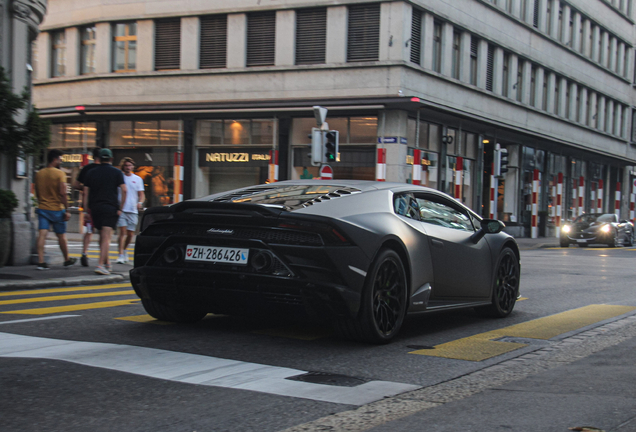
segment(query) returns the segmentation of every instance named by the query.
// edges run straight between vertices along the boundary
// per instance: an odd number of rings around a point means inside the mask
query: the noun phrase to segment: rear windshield
[[[273,185],[268,187],[252,188],[234,191],[225,195],[217,196],[211,200],[215,202],[224,202],[245,203],[278,206],[288,210],[292,210],[308,206],[326,200],[338,198],[344,195],[349,195],[360,191],[354,188],[326,185],[297,185],[277,186]]]

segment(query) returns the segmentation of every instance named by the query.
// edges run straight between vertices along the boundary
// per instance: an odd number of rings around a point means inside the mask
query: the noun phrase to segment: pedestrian
[[[122,171],[112,166],[112,153],[110,149],[105,148],[100,151],[100,164],[87,174],[84,184],[84,208],[89,209],[93,225],[100,232],[100,258],[94,273],[108,276],[112,270],[109,258],[109,250],[111,238],[126,201],[127,190]],[[118,188],[121,188],[121,196],[118,200]]]
[[[120,163],[120,168],[124,175],[124,179],[127,190],[126,200],[123,208],[123,212],[120,217],[117,224],[119,231],[118,243],[119,249],[119,256],[117,263],[125,264],[129,262],[126,251],[131,242],[137,227],[138,219],[138,213],[145,201],[144,184],[141,178],[132,172],[135,166],[134,160],[129,157],[124,157]]]
[[[70,219],[70,215],[67,211],[68,205],[66,175],[60,168],[62,161],[62,152],[58,150],[49,150],[47,157],[47,167],[39,171],[35,176],[35,191],[38,202],[37,212],[39,233],[37,241],[38,261],[37,270],[48,270],[49,267],[44,258],[44,249],[48,233],[51,227],[57,236],[60,249],[64,257],[64,267],[72,266],[76,262],[76,258],[69,257],[66,235],[66,222]]]
[[[88,248],[90,244],[94,228],[88,209],[84,209],[85,211],[83,219],[83,225],[84,231],[82,255],[80,259],[81,265],[87,267],[89,264],[87,254]],[[93,169],[100,164],[100,154],[101,148],[97,147],[92,150],[93,162],[83,167],[73,185],[74,188],[81,191],[84,191],[84,184],[87,174]]]

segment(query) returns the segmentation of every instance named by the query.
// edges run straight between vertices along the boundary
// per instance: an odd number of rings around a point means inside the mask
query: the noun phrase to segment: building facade
[[[38,34],[38,26],[43,20],[47,5],[47,0],[0,0],[0,65],[5,71],[12,85],[14,93],[19,94],[26,88],[30,88],[33,75],[31,46]],[[32,173],[32,161],[5,156],[0,152],[0,188],[13,191],[19,199],[19,205],[12,216],[12,229],[13,237],[10,263],[16,265],[28,264],[31,257],[32,234],[30,188],[30,183],[29,179]],[[25,121],[24,116],[18,120]]]
[[[146,185],[147,207],[268,181],[314,177],[320,174],[308,159],[311,129],[316,126],[312,106],[328,107],[328,128],[340,131],[339,160],[332,166],[335,179],[360,179],[417,182],[452,194],[482,215],[502,218],[515,236],[530,236],[535,225],[541,235],[552,235],[554,224],[585,211],[619,212],[628,219],[636,159],[632,127],[635,29],[632,0],[504,0],[330,1],[308,0],[256,2],[246,1],[190,1],[123,0],[118,2],[53,0],[37,41],[35,100],[44,117],[53,120],[53,146],[66,152],[68,176],[74,177],[94,145],[112,148],[116,159],[131,155]],[[493,182],[494,155],[499,147],[508,151],[508,170]]]

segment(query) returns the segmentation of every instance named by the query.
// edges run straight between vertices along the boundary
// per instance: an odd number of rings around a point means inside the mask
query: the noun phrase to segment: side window
[[[449,202],[440,197],[432,196],[423,196],[415,198],[419,207],[420,219],[422,222],[459,230],[474,232],[474,227],[469,215],[465,212],[454,206]]]
[[[396,214],[404,216],[410,218],[415,219],[419,219],[419,206],[418,204],[411,194],[402,194],[394,196],[394,210]]]

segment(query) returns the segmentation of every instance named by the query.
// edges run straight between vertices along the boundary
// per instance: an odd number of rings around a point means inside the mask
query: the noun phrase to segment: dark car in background
[[[576,244],[582,247],[594,244],[603,244],[610,247],[623,246],[632,246],[634,238],[634,225],[630,222],[626,220],[619,221],[617,214],[605,214],[590,213],[579,216],[571,222],[566,223],[561,227],[560,242],[560,247],[569,247],[570,244]]]
[[[296,312],[328,320],[342,337],[376,343],[387,343],[396,336],[407,314],[473,307],[485,316],[504,317],[512,312],[518,295],[520,276],[519,252],[515,239],[503,232],[504,224],[500,221],[483,219],[458,201],[436,190],[414,185],[380,182],[307,180],[280,182],[235,190],[145,211],[135,249],[135,266],[131,273],[132,284],[147,312],[159,320],[196,323],[208,313],[253,315],[261,313],[294,316]]]

